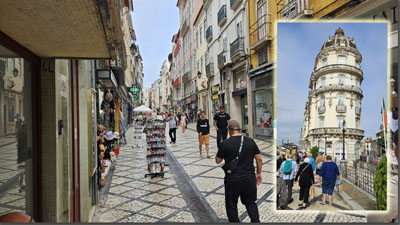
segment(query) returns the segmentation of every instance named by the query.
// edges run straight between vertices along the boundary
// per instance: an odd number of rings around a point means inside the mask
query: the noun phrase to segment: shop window
[[[234,90],[238,90],[243,89],[247,87],[247,82],[246,78],[247,78],[244,70],[242,69],[234,71],[234,86]]]

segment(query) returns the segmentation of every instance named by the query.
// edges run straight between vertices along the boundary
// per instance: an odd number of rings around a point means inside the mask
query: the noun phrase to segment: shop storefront
[[[212,106],[212,110],[209,110],[212,112],[210,112],[212,116],[219,111],[220,103],[219,98],[220,90],[220,86],[218,85],[216,85],[211,87],[211,97],[212,103],[211,101]]]
[[[273,64],[271,63],[251,71],[250,71],[249,75],[251,80],[252,90],[252,104],[254,137],[260,139],[268,139],[273,138],[273,126],[272,122],[274,117],[273,113],[274,111],[274,107],[273,103],[274,99],[273,68]]]
[[[39,103],[40,101],[40,81],[38,71],[39,63],[30,61],[21,57],[25,52],[16,53],[6,49],[7,46],[0,45],[0,55],[5,58],[0,58],[0,151],[2,156],[0,160],[0,169],[2,172],[0,178],[0,200],[2,203],[0,209],[0,215],[13,211],[21,211],[32,217],[36,220],[40,220],[41,200],[41,154],[40,145],[41,139],[40,120],[38,120],[40,113]]]
[[[249,129],[248,122],[248,118],[247,85],[247,79],[245,71],[245,66],[242,66],[237,69],[233,71],[233,90],[232,95],[233,101],[231,105],[231,111],[240,113],[240,118],[238,118],[239,122],[241,123],[242,131],[247,134],[249,133],[248,130]]]

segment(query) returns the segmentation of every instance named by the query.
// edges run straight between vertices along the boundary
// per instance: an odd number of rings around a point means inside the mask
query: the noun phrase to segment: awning
[[[76,0],[62,1],[34,0],[17,1],[13,0],[0,0],[0,33],[12,39],[40,57],[67,58],[93,58],[105,59],[114,58],[120,54],[116,52],[121,44],[120,21],[118,17],[119,13],[118,5],[118,1],[100,0],[94,1],[80,1]]]

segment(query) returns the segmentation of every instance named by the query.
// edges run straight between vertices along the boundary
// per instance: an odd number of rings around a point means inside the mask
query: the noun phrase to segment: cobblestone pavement
[[[181,129],[177,130],[177,139],[176,144],[169,144],[168,166],[164,178],[143,178],[146,171],[146,149],[139,146],[144,146],[143,140],[139,144],[133,137],[133,127],[128,132],[128,145],[122,146],[120,152],[105,203],[97,208],[92,222],[220,222],[227,222],[224,197],[223,170],[215,162],[214,157],[217,152],[215,137],[210,138],[210,152],[213,157],[201,159],[199,154],[197,133],[191,129],[187,130],[183,136]],[[274,191],[275,175],[275,165],[273,156],[274,152],[270,143],[257,141],[263,156],[263,182],[258,188],[258,198],[257,203],[259,207],[261,222],[351,222],[365,222],[365,215],[356,215],[350,211],[337,213],[329,211],[312,210],[308,211],[297,211],[291,210],[279,211],[275,210],[275,195]],[[239,203],[239,213],[241,221],[246,222],[250,221],[244,206]],[[167,142],[171,141],[168,136]],[[203,145],[203,156],[205,152]]]

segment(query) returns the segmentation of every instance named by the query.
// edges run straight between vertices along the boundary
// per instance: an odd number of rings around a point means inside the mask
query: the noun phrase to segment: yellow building
[[[248,26],[250,57],[250,69],[248,73],[247,83],[249,130],[249,136],[262,139],[272,138],[274,133],[272,121],[274,120],[274,92],[275,82],[273,78],[276,59],[276,31],[277,9],[277,5],[275,1],[259,0],[250,0],[247,2],[248,16]]]

